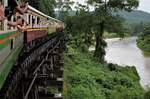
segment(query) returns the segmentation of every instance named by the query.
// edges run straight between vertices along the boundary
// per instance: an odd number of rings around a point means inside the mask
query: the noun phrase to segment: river
[[[117,64],[125,66],[127,65],[131,66],[135,66],[140,77],[140,82],[143,87],[150,86],[150,56],[145,56],[142,52],[136,45],[136,37],[132,37],[130,38],[126,38],[122,40],[120,40],[117,38],[111,39],[107,39],[106,41],[108,45],[107,50],[106,48],[106,53],[107,53],[105,57],[105,59],[109,62],[113,63],[117,63]]]

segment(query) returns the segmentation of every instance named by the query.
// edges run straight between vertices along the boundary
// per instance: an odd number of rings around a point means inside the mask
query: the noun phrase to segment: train
[[[11,27],[7,25],[7,20],[0,22],[0,89],[2,88],[9,74],[19,55],[23,48],[30,49],[37,44],[37,40],[39,42],[41,42],[42,39],[46,39],[44,37],[48,36],[46,35],[51,35],[51,33],[54,33],[59,31],[63,31],[64,25],[64,23],[63,22],[59,20],[49,16],[36,9],[29,5],[28,10],[27,12],[22,15],[23,19],[27,22],[28,26],[27,30],[23,32],[18,30],[16,27]],[[5,6],[12,6],[14,5],[9,5],[9,1],[11,0],[2,0],[2,4]],[[18,13],[17,13],[11,17],[11,21],[14,21],[16,17],[14,17],[20,14]],[[19,6],[19,2],[18,0],[14,0],[15,3],[16,1]]]

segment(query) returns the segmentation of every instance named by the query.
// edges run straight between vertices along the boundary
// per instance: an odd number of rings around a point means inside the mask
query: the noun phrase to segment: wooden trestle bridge
[[[63,31],[52,35],[46,36],[40,40],[36,40],[36,42],[38,42],[36,46],[32,47],[27,47],[28,45],[22,49],[21,53],[20,53],[17,61],[14,65],[11,71],[8,76],[6,81],[3,87],[0,92],[0,99],[63,99],[62,95],[63,87],[63,78],[64,60],[64,56],[63,56],[65,49],[65,39]]]

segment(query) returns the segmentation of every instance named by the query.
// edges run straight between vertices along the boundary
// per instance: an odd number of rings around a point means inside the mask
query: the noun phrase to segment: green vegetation
[[[123,35],[126,37],[127,36],[131,36],[135,35],[134,36],[141,32],[143,32],[143,25],[150,22],[150,13],[149,13],[142,11],[138,10],[134,10],[130,12],[126,11],[111,12],[113,13],[111,14],[115,16],[117,15],[123,18],[124,19],[123,26],[123,30],[124,28],[123,33],[124,31]],[[109,32],[111,33],[105,32],[104,35],[105,39],[106,37],[111,38],[118,37],[120,36],[118,32],[117,34],[115,30],[115,33],[111,31]],[[68,14],[69,12],[69,16],[74,16],[76,15],[76,11],[69,11]],[[57,11],[55,13],[58,18],[60,14],[60,13],[61,12]],[[110,26],[109,28],[111,28]],[[119,30],[119,27],[118,28]]]
[[[149,53],[150,53],[150,35],[146,35],[144,36],[139,36],[138,41],[137,39],[137,44],[140,49],[144,51],[142,52]]]
[[[56,0],[28,0],[29,4],[36,8],[37,9],[50,16],[54,17],[55,16],[54,13],[54,9],[56,6]]]
[[[96,0],[89,0],[88,4],[95,7],[95,10],[92,12],[90,12],[88,6],[82,5],[80,4],[76,7],[77,11],[74,16],[66,16],[65,21],[66,25],[65,32],[69,39],[68,46],[69,44],[69,53],[66,54],[65,59],[65,76],[64,93],[65,99],[129,99],[143,99],[144,91],[141,86],[139,82],[139,78],[135,68],[133,67],[127,67],[123,68],[115,64],[111,64],[105,63],[104,57],[105,55],[105,48],[107,45],[104,39],[104,32],[115,33],[123,37],[126,30],[123,25],[124,19],[119,16],[115,16],[111,14],[110,9],[115,11],[118,10],[125,10],[130,11],[138,6],[138,0],[130,0],[118,1],[114,0],[106,2],[100,2]],[[87,50],[91,45],[95,45],[95,49],[94,53],[89,54]],[[127,1],[130,6],[123,6]],[[81,51],[76,51],[79,50]]]
[[[123,34],[119,33],[121,34],[115,33],[114,33],[110,32],[112,33],[104,32],[104,38],[121,38],[130,37],[132,35],[128,33],[121,33]]]
[[[146,12],[138,10],[134,10],[130,12],[125,11],[121,11],[113,13],[113,14],[117,15],[116,14],[122,17],[126,20],[127,23],[132,24],[141,23],[141,22],[145,23],[150,22],[150,14]]]
[[[138,47],[144,51],[146,53],[150,53],[150,25],[148,24],[149,25],[145,25],[144,30],[144,34],[139,35],[137,42]]]
[[[117,15],[118,15],[124,18],[125,20],[124,27],[126,28],[127,32],[126,34],[130,34],[131,36],[134,35],[134,36],[140,33],[143,33],[144,29],[144,24],[146,24],[150,22],[150,13],[149,13],[142,11],[136,10],[134,10],[130,12],[124,11],[119,11],[112,14]]]
[[[105,32],[104,34],[104,38],[116,38],[117,36],[117,34],[115,33],[111,33]]]
[[[75,50],[71,48],[69,48],[70,50],[68,54],[66,54],[65,59],[65,76],[64,93],[65,99],[143,99],[144,90],[142,88],[139,83],[139,77],[136,71],[135,67],[121,67],[115,64],[101,64],[93,60],[91,54],[85,53],[78,51]]]
[[[144,99],[150,99],[150,89],[146,91],[144,95]]]
[[[106,1],[108,0],[103,1],[99,0],[88,0],[87,5],[90,5],[94,7],[95,8],[94,11],[90,12],[89,10],[89,6],[79,4],[76,8],[77,8],[77,11],[75,16],[67,17],[65,21],[66,23],[66,30],[68,33],[68,34],[72,36],[76,46],[77,46],[85,44],[88,48],[89,44],[94,43],[91,41],[94,41],[95,47],[95,51],[93,55],[97,61],[102,62],[104,62],[105,50],[107,44],[106,43],[103,38],[105,30],[106,31],[116,33],[117,33],[122,37],[124,37],[123,18],[117,15],[115,16],[111,13],[113,12],[117,12],[118,10],[122,10],[131,11],[136,8],[137,8],[139,4],[138,0],[123,0],[115,1],[117,0],[112,0]],[[69,34],[70,33],[72,34]]]
[[[78,4],[76,6],[76,11],[73,15],[69,15],[69,13],[73,4],[70,0],[44,0],[37,6],[46,13],[53,17],[54,13],[54,9],[58,9],[57,14],[58,18],[64,21],[66,26],[65,31],[66,35],[68,38],[69,52],[65,56],[65,72],[64,77],[65,81],[64,86],[64,98],[67,99],[150,99],[149,96],[150,95],[149,91],[145,93],[139,82],[139,77],[135,68],[136,67],[121,67],[115,64],[105,63],[104,57],[106,53],[105,54],[105,49],[107,45],[104,39],[105,35],[108,36],[116,36],[123,37],[134,32],[134,29],[140,31],[137,29],[143,25],[142,22],[144,20],[140,20],[140,25],[137,26],[127,22],[126,21],[127,18],[123,15],[122,16],[114,13],[119,13],[122,11],[127,14],[131,11],[137,8],[139,4],[139,0],[86,0],[88,1],[86,5]],[[95,46],[96,52],[90,53],[86,50],[91,46]],[[134,14],[133,19],[140,18],[144,16],[134,12],[130,12]],[[89,6],[93,6],[94,9],[91,13]],[[129,20],[131,23],[132,18],[129,18]],[[51,9],[47,9],[48,6]],[[105,31],[108,34],[104,34]],[[38,1],[36,0],[30,0],[33,1]],[[44,7],[41,9],[42,5]],[[142,31],[142,28],[139,30]]]
[[[134,10],[130,12],[126,11],[124,11],[112,12],[113,15],[118,15],[124,18],[126,23],[131,24],[137,24],[142,23],[140,22],[146,23],[150,22],[150,13],[138,10]],[[69,11],[69,15],[72,16],[74,16],[76,13],[76,11]],[[57,11],[55,12],[57,16],[58,16],[60,12]]]

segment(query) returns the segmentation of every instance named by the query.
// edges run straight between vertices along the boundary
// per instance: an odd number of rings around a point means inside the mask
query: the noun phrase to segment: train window
[[[30,21],[31,15],[29,13],[28,17],[28,21],[30,25],[31,23],[31,19]]]
[[[39,25],[41,26],[42,25],[41,21],[42,21],[41,17],[39,20]]]
[[[13,39],[11,39],[11,44],[10,48],[12,51],[14,44]]]
[[[6,7],[6,11],[7,11],[6,15],[9,21],[10,21],[14,11],[18,5],[16,1],[17,0],[8,0],[8,6]]]
[[[0,29],[2,32],[3,28],[3,22],[0,22]]]
[[[32,23],[34,26],[35,22],[35,18],[36,17],[32,16]]]
[[[2,27],[4,27],[3,24],[4,26],[4,22],[2,21],[0,21],[0,31],[4,30],[4,28]],[[3,4],[3,0],[0,0],[0,3]]]
[[[41,23],[40,22],[40,18],[38,16],[37,18],[37,24]]]
[[[15,22],[17,17],[16,16],[12,16],[11,19],[12,22]],[[11,27],[11,29],[16,29],[16,27]]]

